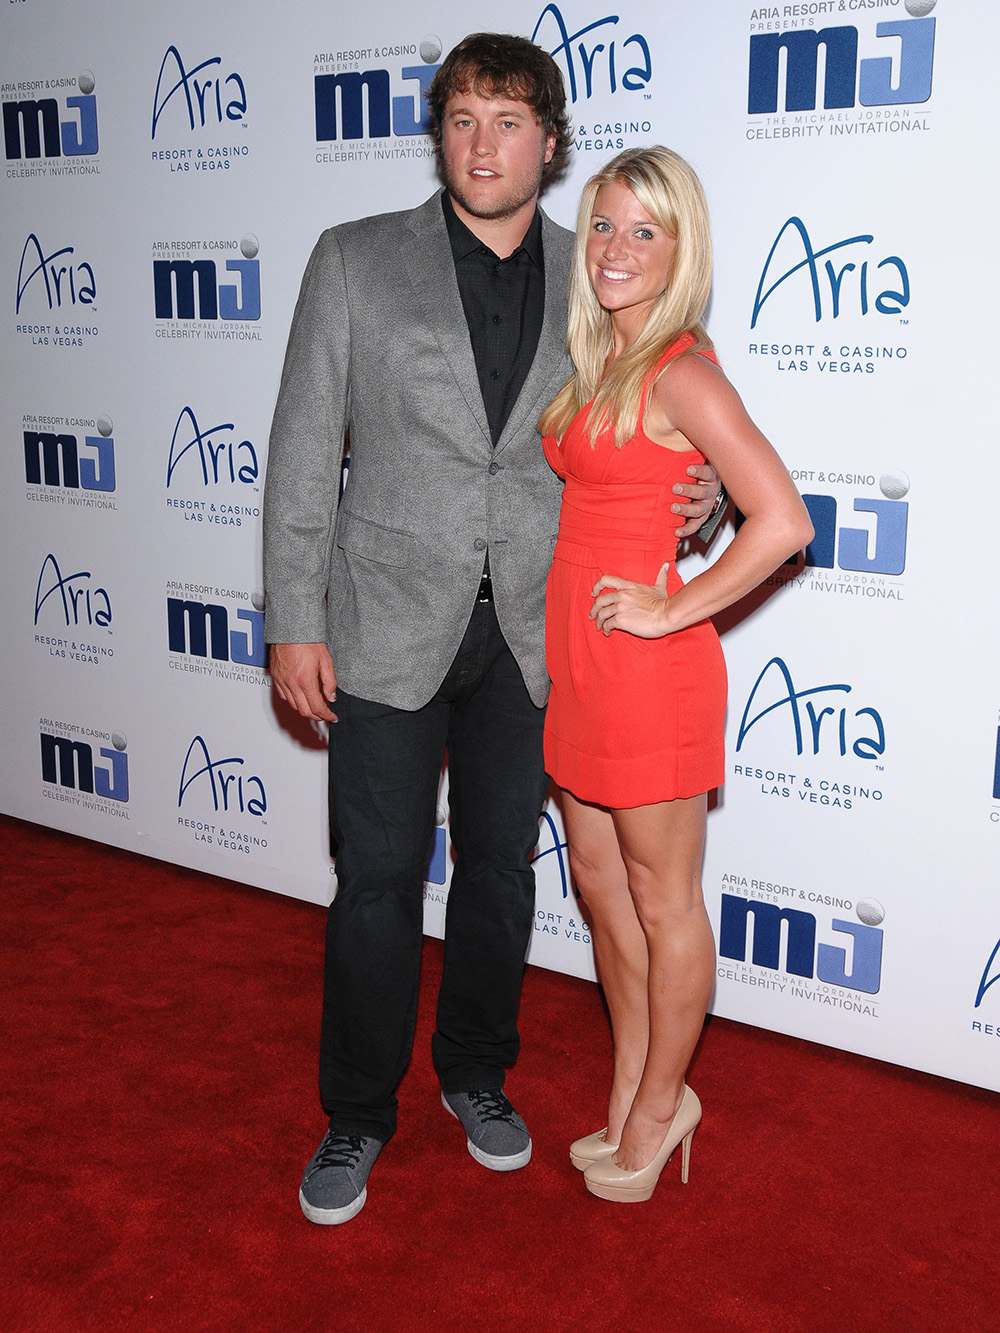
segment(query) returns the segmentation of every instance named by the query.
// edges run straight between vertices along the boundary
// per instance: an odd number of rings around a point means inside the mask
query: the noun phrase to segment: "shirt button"
[[[500,376],[500,372],[497,370],[492,370],[489,377],[493,380],[497,380]]]
[[[493,324],[496,325],[500,324],[502,321],[502,317],[498,315],[493,315],[492,320]]]
[[[487,541],[481,538],[476,538],[473,544],[476,551],[482,551],[486,549],[487,545]]]
[[[489,465],[488,471],[491,476],[495,476],[500,470],[500,465],[494,462]]]

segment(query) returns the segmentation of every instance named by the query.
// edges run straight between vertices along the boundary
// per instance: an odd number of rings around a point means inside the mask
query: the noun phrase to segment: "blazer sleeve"
[[[263,509],[263,546],[265,594],[265,631],[267,642],[323,642],[326,638],[326,597],[330,552],[336,520],[345,432],[349,413],[350,328],[345,263],[335,229],[322,233],[307,264],[293,316],[270,436]]]

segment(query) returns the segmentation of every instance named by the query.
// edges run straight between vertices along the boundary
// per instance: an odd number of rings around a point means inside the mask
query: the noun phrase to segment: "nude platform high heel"
[[[616,1151],[619,1145],[608,1141],[606,1137],[607,1131],[606,1127],[597,1132],[573,1142],[570,1146],[570,1158],[573,1166],[582,1171],[595,1162],[610,1156]]]
[[[682,1144],[681,1180],[685,1185],[688,1181],[691,1141],[701,1118],[701,1104],[695,1093],[685,1085],[681,1102],[669,1126],[662,1145],[649,1163],[639,1170],[629,1171],[620,1169],[608,1155],[585,1168],[584,1179],[590,1193],[611,1201],[632,1202],[646,1201],[651,1197],[664,1167],[678,1144]]]

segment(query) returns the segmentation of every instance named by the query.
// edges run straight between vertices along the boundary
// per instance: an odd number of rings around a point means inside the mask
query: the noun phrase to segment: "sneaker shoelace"
[[[365,1141],[363,1136],[338,1135],[328,1132],[317,1154],[313,1171],[340,1166],[352,1169],[357,1165],[364,1151]]]
[[[515,1112],[513,1107],[501,1090],[486,1090],[468,1093],[471,1102],[476,1111],[480,1121],[499,1121],[513,1125]]]

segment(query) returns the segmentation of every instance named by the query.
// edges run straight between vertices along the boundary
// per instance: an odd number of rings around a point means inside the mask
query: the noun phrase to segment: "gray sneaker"
[[[446,1109],[460,1121],[466,1132],[468,1150],[474,1159],[491,1170],[500,1171],[511,1171],[525,1166],[531,1158],[531,1140],[524,1121],[499,1088],[465,1093],[442,1093],[442,1102]]]
[[[368,1176],[383,1145],[375,1138],[338,1134],[329,1129],[316,1152],[306,1167],[299,1193],[299,1201],[304,1214],[311,1222],[323,1225],[336,1225],[349,1221],[361,1210],[366,1201]]]

